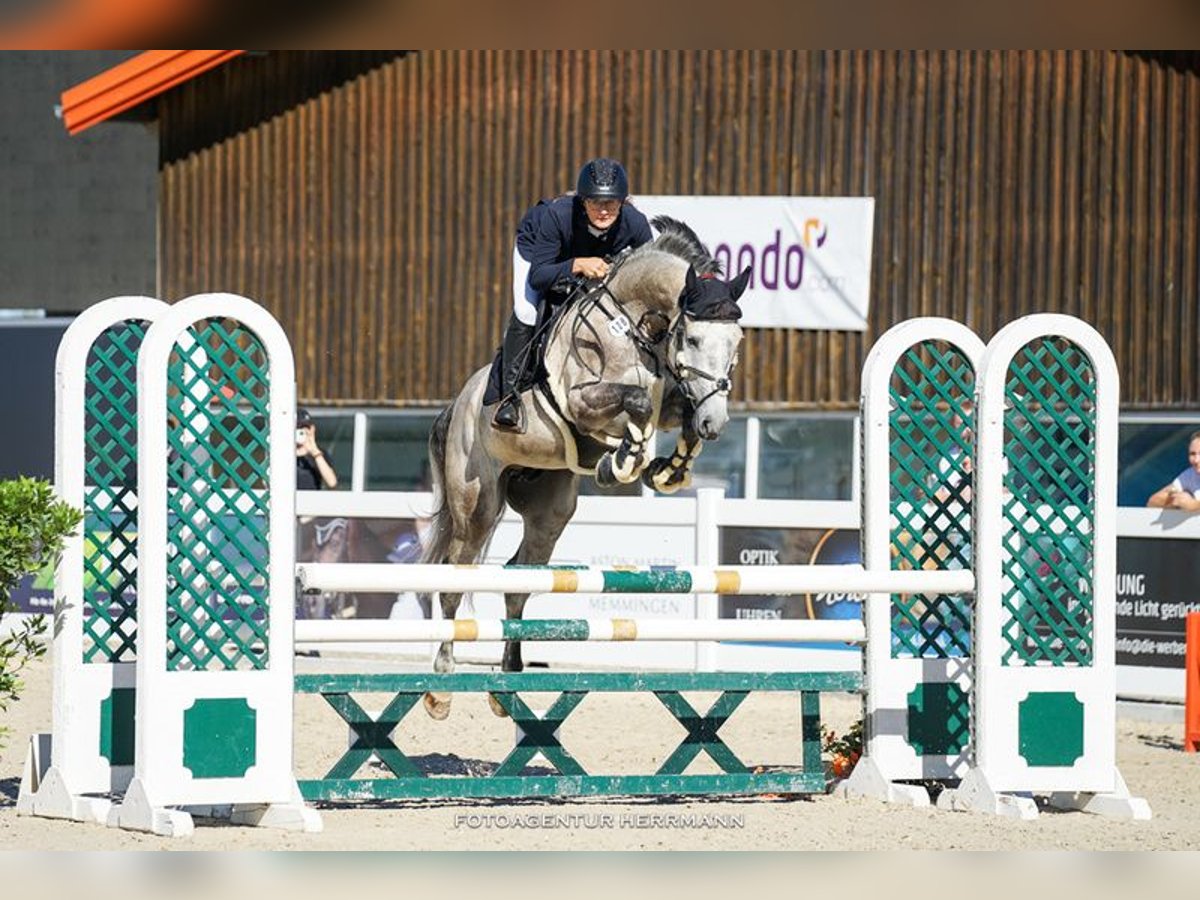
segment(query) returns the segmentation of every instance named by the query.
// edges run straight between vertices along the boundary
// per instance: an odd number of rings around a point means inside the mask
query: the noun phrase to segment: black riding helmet
[[[597,158],[586,163],[579,173],[576,192],[579,197],[586,199],[608,199],[625,200],[629,193],[627,173],[619,161],[608,158]]]

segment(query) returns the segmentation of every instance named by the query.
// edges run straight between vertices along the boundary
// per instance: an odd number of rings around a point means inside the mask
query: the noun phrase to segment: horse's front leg
[[[652,460],[642,473],[642,482],[657,492],[669,494],[690,486],[693,465],[703,446],[703,442],[691,427],[685,427],[677,439],[676,446],[670,457],[660,457]]]
[[[650,393],[642,387],[612,382],[600,382],[572,389],[568,400],[569,412],[577,427],[586,432],[600,433],[620,414],[625,413],[629,419],[622,440],[615,450],[605,453],[596,467],[596,482],[605,487],[620,483],[627,484],[636,481],[648,461],[654,430],[652,422],[654,408]]]
[[[703,446],[694,425],[695,410],[687,396],[678,385],[673,385],[665,394],[658,418],[659,428],[666,430],[681,429],[671,456],[654,458],[641,475],[643,484],[658,492],[668,494],[690,486],[693,463]]]

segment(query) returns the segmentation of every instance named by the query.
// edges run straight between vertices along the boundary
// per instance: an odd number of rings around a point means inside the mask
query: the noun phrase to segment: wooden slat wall
[[[273,53],[237,60],[161,99],[160,293],[169,300],[204,290],[231,290],[260,299],[280,317],[296,346],[301,395],[310,403],[418,405],[443,402],[491,354],[510,309],[511,243],[515,222],[532,201],[568,189],[582,160],[604,153],[626,161],[636,193],[870,195],[877,198],[870,333],[750,330],[736,398],[754,407],[849,408],[857,404],[859,366],[872,338],[895,321],[919,315],[944,315],[964,321],[987,339],[1001,324],[1030,311],[1062,311],[1089,319],[1112,342],[1122,370],[1125,408],[1200,408],[1197,305],[1200,298],[1200,71],[1195,54],[1136,55],[1113,52],[469,51],[392,54]]]

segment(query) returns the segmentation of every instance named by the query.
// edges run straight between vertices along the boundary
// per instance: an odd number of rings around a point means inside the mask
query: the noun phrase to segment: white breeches
[[[514,314],[523,324],[531,326],[536,325],[539,301],[539,296],[531,287],[528,282],[528,277],[531,266],[529,262],[523,258],[514,244],[513,255],[513,284]]]

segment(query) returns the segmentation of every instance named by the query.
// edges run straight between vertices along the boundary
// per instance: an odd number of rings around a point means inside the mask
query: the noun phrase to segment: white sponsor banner
[[[750,284],[741,301],[743,326],[862,331],[867,329],[873,225],[874,198],[865,197],[715,196],[636,196],[632,203],[649,218],[663,214],[685,221],[699,236],[730,278],[749,266],[753,269]]]

